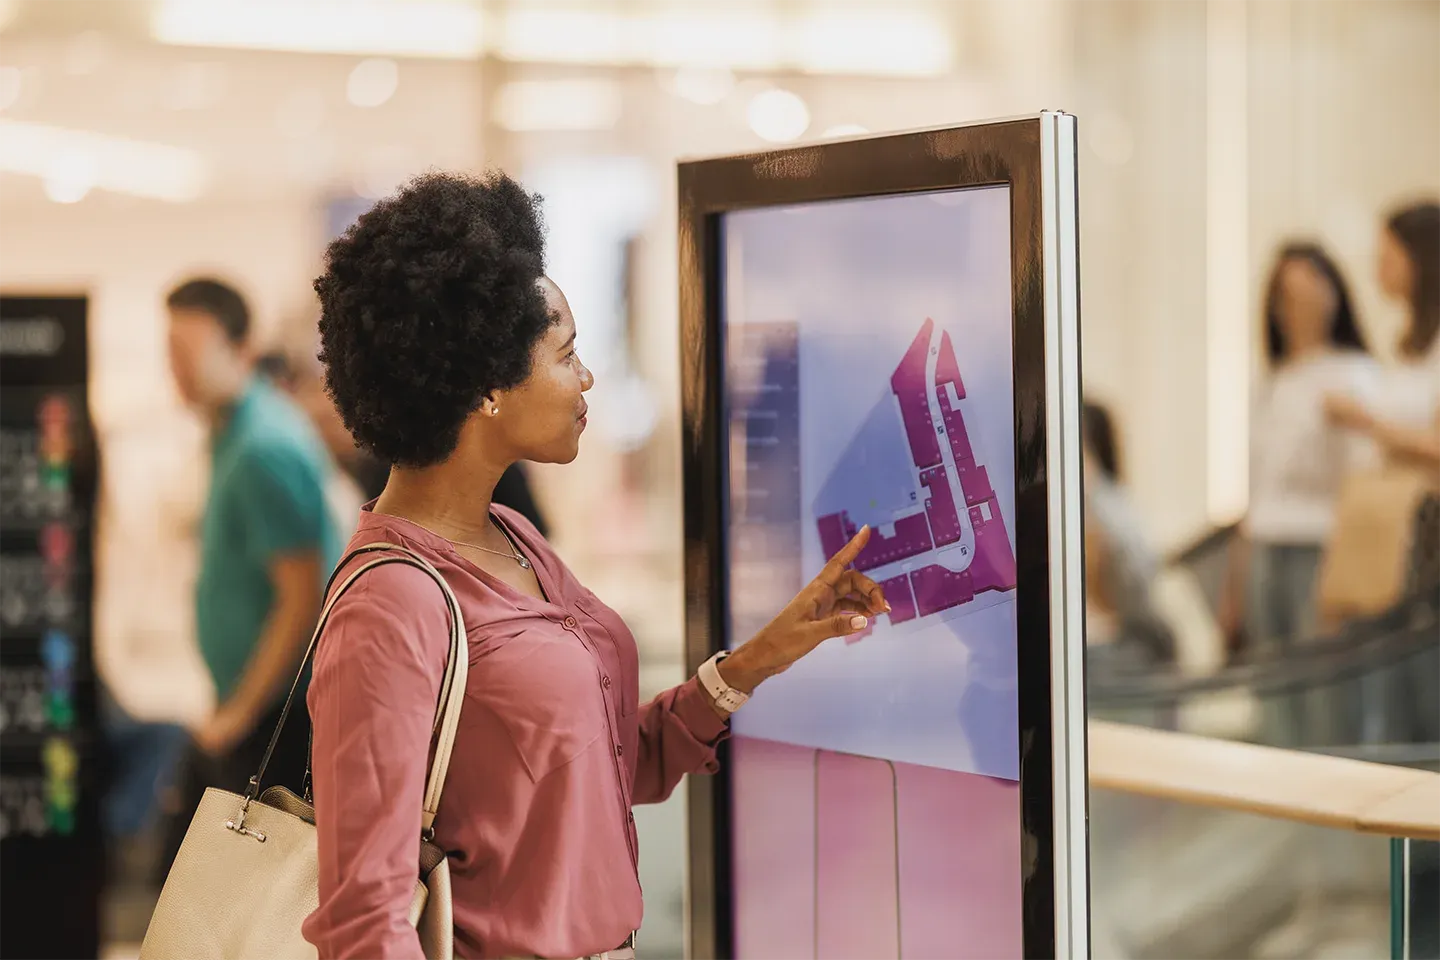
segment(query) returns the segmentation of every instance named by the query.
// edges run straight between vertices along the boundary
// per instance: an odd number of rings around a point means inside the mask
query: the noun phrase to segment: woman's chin
[[[578,438],[566,444],[559,444],[542,452],[538,451],[523,459],[536,463],[546,463],[563,465],[571,463],[578,457],[580,445]]]

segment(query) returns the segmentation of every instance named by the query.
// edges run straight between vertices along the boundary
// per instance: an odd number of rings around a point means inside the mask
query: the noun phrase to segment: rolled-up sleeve
[[[701,687],[697,678],[692,678],[684,683],[660,694],[640,708],[639,725],[640,754],[637,762],[632,794],[634,803],[657,803],[667,799],[684,775],[702,772],[712,773],[717,770],[716,747],[728,734],[728,724],[712,709],[710,695]]]
[[[448,651],[447,616],[436,586],[423,571],[395,563],[368,572],[338,601],[317,650],[308,701],[313,725],[314,798],[318,839],[319,907],[304,924],[304,934],[323,958],[422,958],[420,943],[407,915],[417,878],[421,811],[434,712]]]

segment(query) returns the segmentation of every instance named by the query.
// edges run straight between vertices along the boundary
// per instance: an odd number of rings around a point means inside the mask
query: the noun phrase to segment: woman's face
[[[1287,354],[1328,341],[1337,305],[1336,292],[1327,278],[1307,259],[1296,257],[1288,260],[1281,266],[1278,309],[1278,319]]]
[[[520,458],[537,462],[570,463],[578,455],[580,434],[585,430],[588,404],[582,395],[594,385],[594,378],[575,352],[575,322],[564,293],[547,276],[540,281],[547,305],[554,319],[534,348],[530,376],[516,387],[493,395],[495,414],[486,417],[500,430],[506,447]]]
[[[1414,266],[1407,251],[1391,230],[1382,229],[1379,241],[1377,265],[1377,278],[1382,292],[1392,299],[1409,302],[1414,284]]]

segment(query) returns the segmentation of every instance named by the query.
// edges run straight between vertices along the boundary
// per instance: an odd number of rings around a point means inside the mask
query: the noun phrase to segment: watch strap
[[[749,695],[730,686],[723,678],[718,669],[718,663],[729,655],[729,651],[721,651],[701,664],[696,674],[701,685],[712,698],[719,709],[728,714],[738,709],[749,699]]]

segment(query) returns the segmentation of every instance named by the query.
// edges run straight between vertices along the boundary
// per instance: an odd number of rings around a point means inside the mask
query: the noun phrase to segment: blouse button
[[[601,682],[603,688],[608,689],[611,687],[611,680],[607,675],[602,677]]]
[[[568,616],[564,619],[563,624],[566,628],[573,629],[576,627],[577,623],[576,619],[572,616]]]
[[[615,748],[617,756],[623,756],[623,746],[618,744],[617,744]]]

